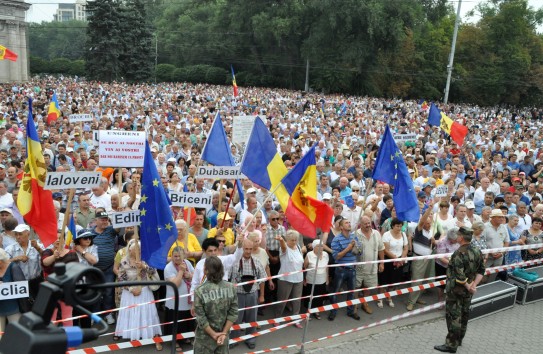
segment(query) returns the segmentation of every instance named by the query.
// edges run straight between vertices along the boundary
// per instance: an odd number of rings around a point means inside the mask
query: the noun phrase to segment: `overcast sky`
[[[27,12],[27,22],[33,22],[52,21],[57,8],[58,8],[58,3],[75,3],[75,0],[26,0],[24,1],[33,5],[30,8]],[[463,15],[475,7],[479,3],[485,0],[462,0],[461,10]],[[529,0],[530,5],[535,8],[543,6],[543,0]],[[458,0],[448,0],[456,9],[458,4]]]

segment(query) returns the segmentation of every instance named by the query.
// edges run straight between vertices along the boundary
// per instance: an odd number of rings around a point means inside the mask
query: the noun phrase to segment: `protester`
[[[301,302],[300,298],[303,290],[303,275],[300,271],[302,270],[304,262],[302,252],[298,244],[300,235],[296,230],[290,230],[286,232],[285,239],[280,235],[276,236],[276,240],[280,243],[280,259],[281,267],[278,274],[281,274],[293,272],[294,274],[285,276],[279,279],[277,293],[277,300],[281,301],[275,305],[275,313],[276,317],[281,317],[286,304],[284,301],[288,299],[295,299],[290,302],[292,307],[292,315],[299,315],[300,306]],[[302,329],[302,325],[298,322],[294,326]]]
[[[312,251],[308,252],[304,260],[304,269],[313,269],[307,272],[303,283],[304,285],[303,296],[307,296],[311,294],[312,288],[314,297],[312,300],[311,308],[316,308],[323,305],[329,282],[328,274],[329,270],[328,266],[329,258],[328,253],[324,252],[324,247],[320,240],[314,240],[312,243]],[[310,316],[320,321],[321,318],[319,313],[312,313]],[[310,299],[304,299],[304,306],[308,308]],[[318,268],[317,265],[317,259],[318,261]]]
[[[170,286],[166,288],[166,298],[168,299],[165,304],[166,312],[165,321],[169,322],[173,321],[175,311],[177,311],[178,320],[177,329],[177,333],[186,333],[194,330],[195,324],[190,312],[192,302],[190,297],[191,289],[191,283],[194,269],[190,261],[185,259],[185,252],[183,248],[177,247],[172,250],[172,260],[166,266],[164,270],[164,276],[165,280],[173,282],[178,288],[180,297],[179,300],[179,305],[176,310],[173,298],[174,294]],[[192,344],[192,339],[185,339],[183,340],[177,340],[176,346],[178,352],[182,352],[181,344]],[[165,334],[171,335],[173,329],[171,324],[165,325]]]
[[[10,257],[4,249],[0,249],[0,283],[5,284],[19,280],[24,278],[24,275],[19,267],[10,261]],[[14,323],[18,321],[20,317],[19,304],[17,299],[2,299],[0,302],[0,339],[6,328],[6,322]]]
[[[120,304],[123,309],[119,311],[115,333],[115,335],[131,340],[148,339],[162,334],[161,327],[157,326],[160,322],[155,304],[149,304],[133,307],[132,305],[143,303],[147,303],[155,299],[149,286],[128,286],[123,288]],[[141,260],[139,255],[140,249],[139,241],[135,240],[131,240],[128,244],[128,249],[127,254],[121,262],[119,270],[119,278],[120,282],[127,281],[134,281],[138,280],[147,281],[158,279],[158,275],[155,269],[149,266]],[[154,343],[158,352],[162,350],[162,344],[159,342]]]

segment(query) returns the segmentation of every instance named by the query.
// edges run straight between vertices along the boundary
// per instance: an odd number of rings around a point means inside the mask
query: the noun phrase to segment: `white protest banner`
[[[90,114],[71,114],[69,117],[69,122],[72,123],[84,122],[91,121],[93,120],[93,116]]]
[[[18,281],[15,282],[0,283],[0,293],[2,300],[22,298],[26,298],[29,297],[29,288],[28,281]]]
[[[257,117],[259,117],[266,124],[266,116],[259,116],[254,115],[252,116],[233,116],[232,137],[232,143],[237,144],[241,144],[239,145],[245,146],[248,140],[252,130],[252,128]]]
[[[395,136],[394,134],[394,140],[397,142],[403,141],[401,142],[411,141],[415,142],[417,139],[417,134],[396,134]]]
[[[110,131],[100,130],[99,135],[99,156],[100,166],[129,167],[142,167],[144,162],[145,148],[145,132],[138,132],[114,130]]]
[[[240,166],[198,166],[197,177],[200,178],[211,178],[215,179],[219,178],[232,179],[238,179],[243,178],[243,174],[240,171]]]
[[[129,211],[112,213],[110,218],[113,228],[120,228],[124,227],[140,225],[140,210],[133,210]]]
[[[100,183],[102,174],[99,172],[47,172],[46,179],[44,189],[49,190],[63,189],[80,188],[89,188],[98,187]]]
[[[446,185],[439,185],[441,186],[437,186],[435,190],[435,197],[443,197],[447,196],[448,192],[448,186]]]
[[[204,193],[175,192],[170,192],[169,196],[173,206],[190,207],[203,208],[210,209],[212,205],[212,194]]]

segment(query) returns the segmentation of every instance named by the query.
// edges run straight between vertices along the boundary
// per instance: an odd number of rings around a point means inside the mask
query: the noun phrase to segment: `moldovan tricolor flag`
[[[45,247],[49,246],[57,240],[57,220],[53,203],[52,192],[44,189],[47,167],[45,163],[41,146],[34,123],[32,111],[32,99],[29,98],[29,110],[27,122],[27,157],[24,168],[24,173],[17,201],[17,205],[27,224],[32,227]]]
[[[461,147],[468,132],[468,128],[460,123],[454,121],[444,113],[440,111],[434,103],[431,103],[430,110],[428,116],[428,124],[432,126],[438,126],[446,133],[450,135],[451,139],[455,142]]]
[[[236,81],[234,70],[232,65],[231,64],[232,81],[234,96],[235,97],[237,97],[239,94],[238,87]]]
[[[0,46],[0,60],[9,60],[14,62],[17,60],[18,56],[18,55],[5,47],[1,45]]]
[[[61,116],[61,112],[60,112],[58,100],[56,94],[57,93],[54,93],[50,103],[49,106],[48,110],[47,123],[50,124]]]
[[[288,173],[282,180],[282,182],[290,196],[285,213],[292,227],[306,237],[316,238],[317,228],[321,228],[323,232],[329,232],[332,225],[331,221],[334,214],[333,209],[325,203],[316,199],[317,193],[316,161],[315,154],[315,146],[313,146],[305,155]]]

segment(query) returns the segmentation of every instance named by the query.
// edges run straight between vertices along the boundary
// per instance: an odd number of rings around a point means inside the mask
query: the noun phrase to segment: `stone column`
[[[0,82],[19,82],[28,81],[29,77],[29,68],[27,40],[25,17],[25,13],[29,9],[30,5],[21,0],[2,0],[0,3],[0,44],[4,46],[17,54],[18,58],[16,62],[5,60],[0,60]]]

